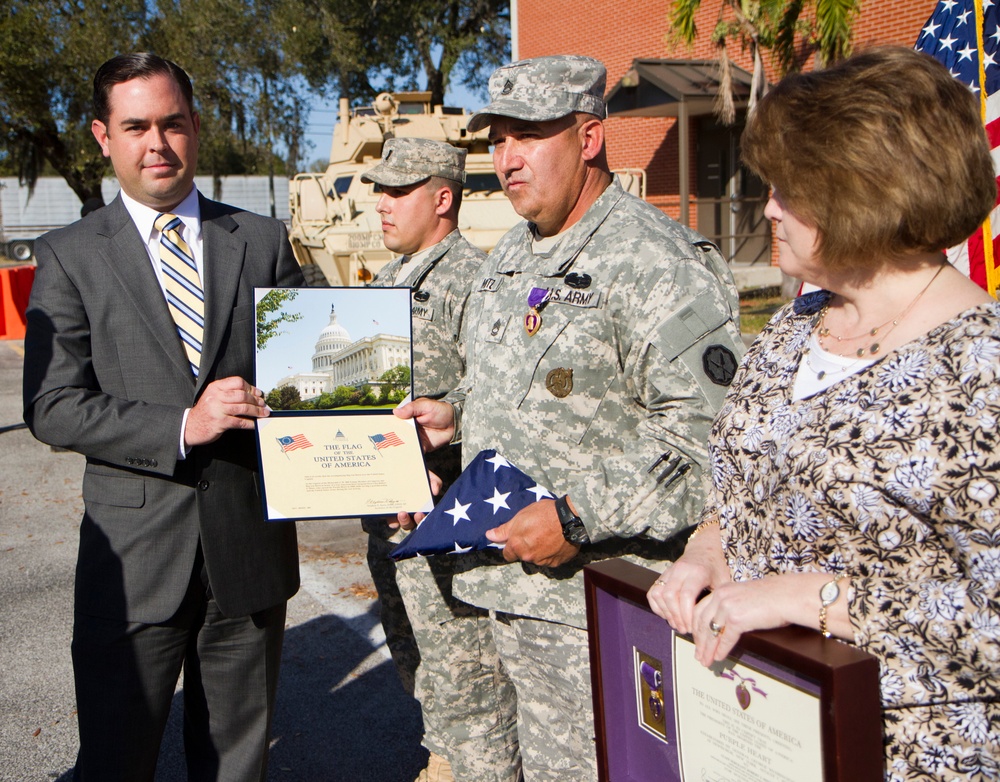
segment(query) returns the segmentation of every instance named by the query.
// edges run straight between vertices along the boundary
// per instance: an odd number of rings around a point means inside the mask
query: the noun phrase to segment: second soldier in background
[[[519,777],[513,725],[513,690],[496,663],[486,611],[459,602],[451,596],[452,573],[459,561],[445,557],[408,559],[395,565],[387,555],[406,534],[390,529],[384,517],[366,519],[362,524],[369,535],[368,562],[378,591],[387,642],[404,684],[421,702],[425,729],[424,744],[432,754],[418,782],[446,782],[451,779],[505,782]],[[457,230],[464,180],[466,151],[442,142],[417,138],[393,138],[386,141],[381,162],[362,176],[362,181],[376,183],[382,192],[377,205],[386,248],[401,255],[382,269],[372,286],[408,286],[412,291],[415,394],[437,398],[456,386],[466,370],[460,339],[471,282],[486,257]],[[454,444],[426,456],[429,468],[449,484],[461,470],[460,445]],[[472,752],[454,753],[454,746],[472,747]],[[453,776],[447,759],[457,755]],[[482,649],[482,654],[468,655],[468,648]],[[498,719],[498,710],[506,710],[503,719]]]

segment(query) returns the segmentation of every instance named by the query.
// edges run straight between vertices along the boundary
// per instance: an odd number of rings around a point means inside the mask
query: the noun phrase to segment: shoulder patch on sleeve
[[[652,341],[671,362],[708,335],[726,323],[729,318],[727,313],[722,312],[715,308],[708,308],[688,303],[673,313],[657,326],[656,334]]]
[[[702,362],[705,373],[712,382],[721,386],[729,386],[734,378],[738,363],[734,354],[729,348],[719,344],[714,344],[706,348],[702,356]]]

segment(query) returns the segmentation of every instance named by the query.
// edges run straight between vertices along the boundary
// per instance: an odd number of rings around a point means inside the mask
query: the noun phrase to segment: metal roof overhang
[[[682,108],[688,116],[700,116],[712,113],[720,85],[718,60],[687,60],[635,59],[631,67],[607,95],[608,117],[678,117]],[[751,74],[738,66],[731,65],[734,102],[737,109],[745,108],[750,95]]]
[[[686,60],[634,59],[632,66],[606,96],[608,117],[677,117],[680,213],[680,222],[689,226],[689,198],[688,119],[693,116],[701,116],[713,114],[720,85],[718,60]],[[731,65],[732,87],[735,109],[746,109],[750,95],[751,74],[738,66]]]

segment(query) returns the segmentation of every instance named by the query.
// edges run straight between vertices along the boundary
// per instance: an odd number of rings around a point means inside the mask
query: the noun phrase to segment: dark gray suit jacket
[[[298,589],[298,564],[294,524],[264,522],[260,502],[254,432],[229,431],[213,444],[193,448],[184,460],[177,459],[183,410],[193,406],[206,384],[234,374],[253,382],[254,328],[253,287],[303,285],[282,223],[201,198],[206,324],[200,377],[194,380],[142,239],[119,197],[110,205],[35,242],[38,267],[28,310],[23,391],[25,420],[38,440],[83,453],[87,458],[83,487],[84,509],[76,581],[76,610],[83,614],[148,623],[163,622],[175,612],[186,593],[200,538],[213,595],[226,616],[241,616],[273,606],[289,598]]]

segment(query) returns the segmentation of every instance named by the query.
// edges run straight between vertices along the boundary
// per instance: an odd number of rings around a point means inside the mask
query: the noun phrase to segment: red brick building
[[[740,112],[733,127],[722,126],[702,100],[686,110],[668,106],[663,110],[674,116],[615,116],[617,105],[631,91],[619,82],[642,82],[644,71],[674,76],[685,70],[676,61],[708,61],[717,58],[709,37],[719,16],[722,0],[704,0],[696,18],[698,37],[692,47],[671,38],[668,17],[671,0],[594,0],[583,5],[577,0],[512,0],[513,56],[517,59],[553,54],[585,54],[599,59],[607,65],[610,112],[607,127],[609,158],[612,169],[639,168],[646,170],[646,199],[677,219],[687,210],[688,222],[719,242],[730,259],[746,262],[768,262],[770,255],[770,230],[762,214],[764,194],[760,184],[740,170],[737,146],[742,125]],[[864,0],[853,26],[853,48],[857,50],[879,42],[912,46],[938,0],[911,0],[905,3]],[[750,53],[741,51],[738,43],[728,45],[732,61],[750,71]],[[684,135],[688,151],[686,188],[681,188],[679,146]],[[779,76],[765,55],[765,70],[769,81]],[[681,134],[677,114],[687,113],[686,132]],[[635,60],[643,60],[641,69],[632,68]],[[688,200],[688,210],[682,209],[682,200]],[[642,92],[642,85],[631,92]]]

